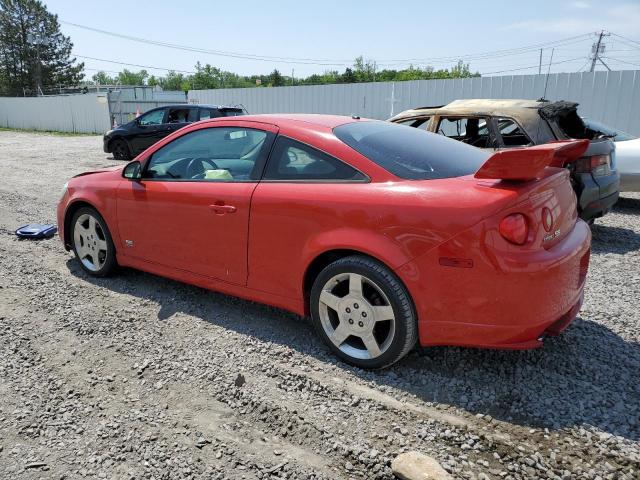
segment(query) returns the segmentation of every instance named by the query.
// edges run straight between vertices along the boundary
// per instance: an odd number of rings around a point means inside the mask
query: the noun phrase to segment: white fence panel
[[[0,126],[10,128],[57,131],[79,133],[102,133],[110,128],[108,102],[105,94],[87,94],[83,95],[75,95],[43,97],[0,97]]]
[[[441,80],[428,80],[309,86],[292,86],[286,87],[206,90],[193,90],[189,92],[189,102],[233,105],[241,104],[251,113],[322,113],[352,115],[381,119],[385,119],[403,110],[416,107],[442,105],[461,98],[511,98],[538,99],[542,97],[552,100],[568,100],[580,103],[579,113],[640,137],[640,71],[624,71],[604,72],[567,73],[544,75],[520,75]]]

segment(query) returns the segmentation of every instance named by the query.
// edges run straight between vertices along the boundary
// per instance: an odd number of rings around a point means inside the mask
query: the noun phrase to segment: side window
[[[394,123],[397,123],[401,125],[403,125],[410,126],[416,128],[420,127],[423,129],[427,129],[427,128],[429,124],[430,117],[425,117],[421,118],[417,118],[419,119],[414,118],[403,120]]]
[[[515,146],[530,146],[532,143],[526,134],[514,120],[507,118],[496,118],[495,123],[504,145],[508,147]]]
[[[309,146],[286,137],[278,137],[267,165],[264,178],[268,180],[287,180],[291,181],[304,180],[344,180],[359,181],[366,180],[365,176],[352,167],[339,160]]]
[[[150,159],[144,175],[146,179],[218,181],[251,181],[252,173],[261,154],[268,134],[263,131],[239,127],[212,127],[191,132],[180,137],[155,152]]]
[[[167,123],[187,123],[188,121],[190,109],[188,108],[170,108],[168,114]]]
[[[199,120],[207,120],[205,119],[215,118],[220,116],[219,112],[215,109],[205,108],[200,108],[199,111]]]
[[[165,113],[165,109],[158,109],[160,110],[155,110],[145,114],[139,117],[138,122],[141,125],[155,125],[162,124],[164,117]]]
[[[479,148],[487,148],[491,147],[490,134],[490,130],[486,119],[475,117],[441,117],[438,124],[437,133],[445,136]]]
[[[189,110],[189,114],[187,120],[189,122],[195,122],[199,120],[199,109],[197,108],[190,108]]]

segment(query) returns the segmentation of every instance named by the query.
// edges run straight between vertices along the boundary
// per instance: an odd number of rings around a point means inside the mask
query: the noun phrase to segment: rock
[[[245,378],[242,374],[238,374],[234,382],[235,386],[238,387],[242,387],[246,382]]]
[[[395,476],[402,480],[451,480],[453,479],[440,465],[434,458],[415,451],[411,451],[398,455],[392,462],[391,467]]]

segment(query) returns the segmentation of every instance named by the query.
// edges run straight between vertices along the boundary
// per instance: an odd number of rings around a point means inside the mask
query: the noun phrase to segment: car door
[[[179,107],[169,107],[165,125],[164,133],[163,137],[180,129],[197,120],[198,114],[198,107],[189,107],[181,106]]]
[[[191,130],[155,151],[146,158],[141,180],[124,182],[119,186],[117,198],[118,225],[122,244],[119,248],[122,254],[160,265],[243,285],[247,278],[247,242],[250,202],[269,149],[277,130],[276,126],[254,122],[219,122],[215,126],[203,125]]]
[[[134,155],[139,154],[165,136],[164,134],[165,126],[166,108],[154,109],[142,115],[135,120],[133,128],[129,138],[129,142]]]

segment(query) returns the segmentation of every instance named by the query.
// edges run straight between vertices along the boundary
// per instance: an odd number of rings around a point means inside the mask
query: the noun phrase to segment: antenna
[[[552,63],[555,48],[552,48],[552,50],[550,60],[548,65],[548,69],[545,80],[545,85],[544,92],[542,98],[544,100],[546,96],[546,94],[548,83],[550,72],[550,70]]]

